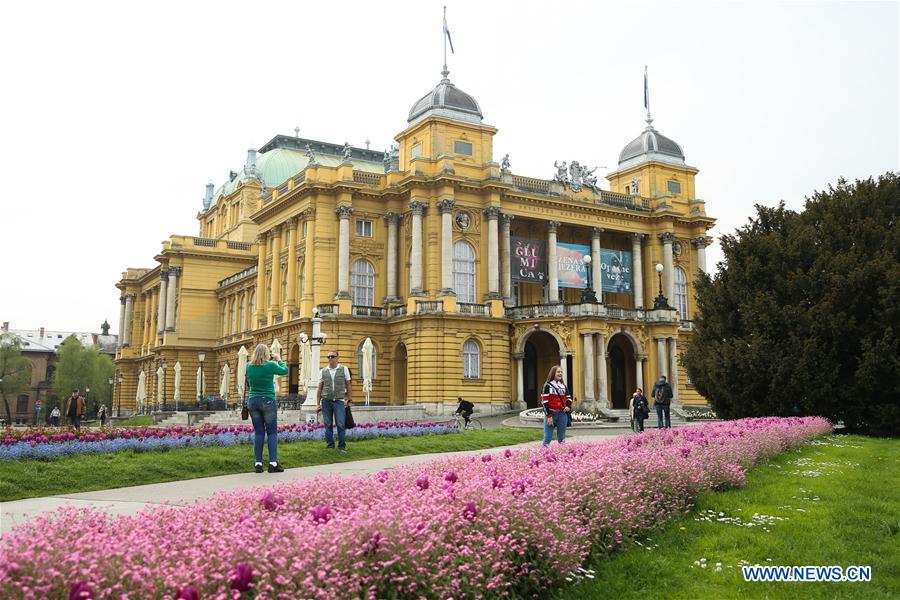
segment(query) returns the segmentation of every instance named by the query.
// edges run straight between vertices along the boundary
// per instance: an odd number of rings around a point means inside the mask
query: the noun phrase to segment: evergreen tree
[[[32,363],[28,358],[22,355],[19,340],[15,335],[5,333],[0,335],[0,391],[8,421],[11,425],[13,418],[9,398],[13,398],[28,387],[32,373]]]
[[[757,215],[747,225],[721,239],[725,259],[714,278],[702,275],[697,282],[698,311],[694,334],[682,360],[696,388],[709,399],[717,412],[725,418],[766,415],[822,415],[835,421],[842,420],[849,429],[879,435],[900,435],[900,248],[900,175],[890,172],[875,181],[871,179],[850,184],[841,179],[837,186],[809,197],[802,212],[786,210],[783,203],[773,208],[756,205]]]

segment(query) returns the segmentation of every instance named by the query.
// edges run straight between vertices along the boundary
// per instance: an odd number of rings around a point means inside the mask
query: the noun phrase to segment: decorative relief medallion
[[[677,241],[673,243],[672,247],[673,255],[676,257],[680,257],[683,252],[682,243]]]
[[[471,216],[468,212],[464,211],[458,211],[455,217],[455,222],[459,230],[465,232],[469,230],[471,226],[472,222]]]

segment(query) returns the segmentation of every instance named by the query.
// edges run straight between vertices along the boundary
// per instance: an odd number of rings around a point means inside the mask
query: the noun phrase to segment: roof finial
[[[443,80],[449,81],[448,79],[449,71],[447,65],[447,53],[446,53],[448,41],[450,45],[451,53],[455,54],[449,29],[447,25],[446,16],[446,5],[443,8],[443,33],[442,37],[444,38],[444,60],[443,69],[441,72]]]
[[[652,119],[650,111],[649,89],[648,80],[648,74],[647,65],[645,65],[644,76],[644,106],[647,112],[646,122],[647,124],[647,129],[653,129],[652,124],[653,119]]]
[[[300,131],[299,124],[297,124],[294,129],[295,135],[295,137],[299,138],[299,133]]]

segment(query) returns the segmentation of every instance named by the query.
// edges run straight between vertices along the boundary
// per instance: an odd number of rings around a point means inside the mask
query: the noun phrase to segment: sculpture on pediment
[[[574,192],[580,192],[583,188],[587,187],[594,190],[598,190],[597,177],[592,174],[600,167],[595,167],[591,169],[575,160],[568,163],[564,160],[561,164],[555,161],[554,166],[557,171],[553,180],[560,183],[569,188]]]
[[[310,145],[307,142],[306,147],[306,155],[308,159],[308,166],[313,166],[318,164],[314,153]]]
[[[566,184],[569,182],[567,170],[567,162],[563,161],[560,165],[554,160],[554,166],[557,170],[553,180],[561,183]]]
[[[501,160],[501,170],[500,168],[501,173],[510,173],[510,166],[509,155],[507,152]]]

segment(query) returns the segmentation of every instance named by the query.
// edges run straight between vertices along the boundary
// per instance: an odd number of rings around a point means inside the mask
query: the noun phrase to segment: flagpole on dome
[[[444,43],[444,60],[443,69],[441,73],[445,81],[448,79],[449,71],[447,65],[447,44],[450,44],[451,53],[455,54],[455,51],[453,47],[452,40],[446,20],[446,5],[443,8],[443,28],[442,35]]]
[[[647,116],[646,121],[648,129],[652,129],[652,119],[650,111],[649,89],[648,78],[648,70],[647,65],[645,65],[644,74],[644,106],[647,112]]]

